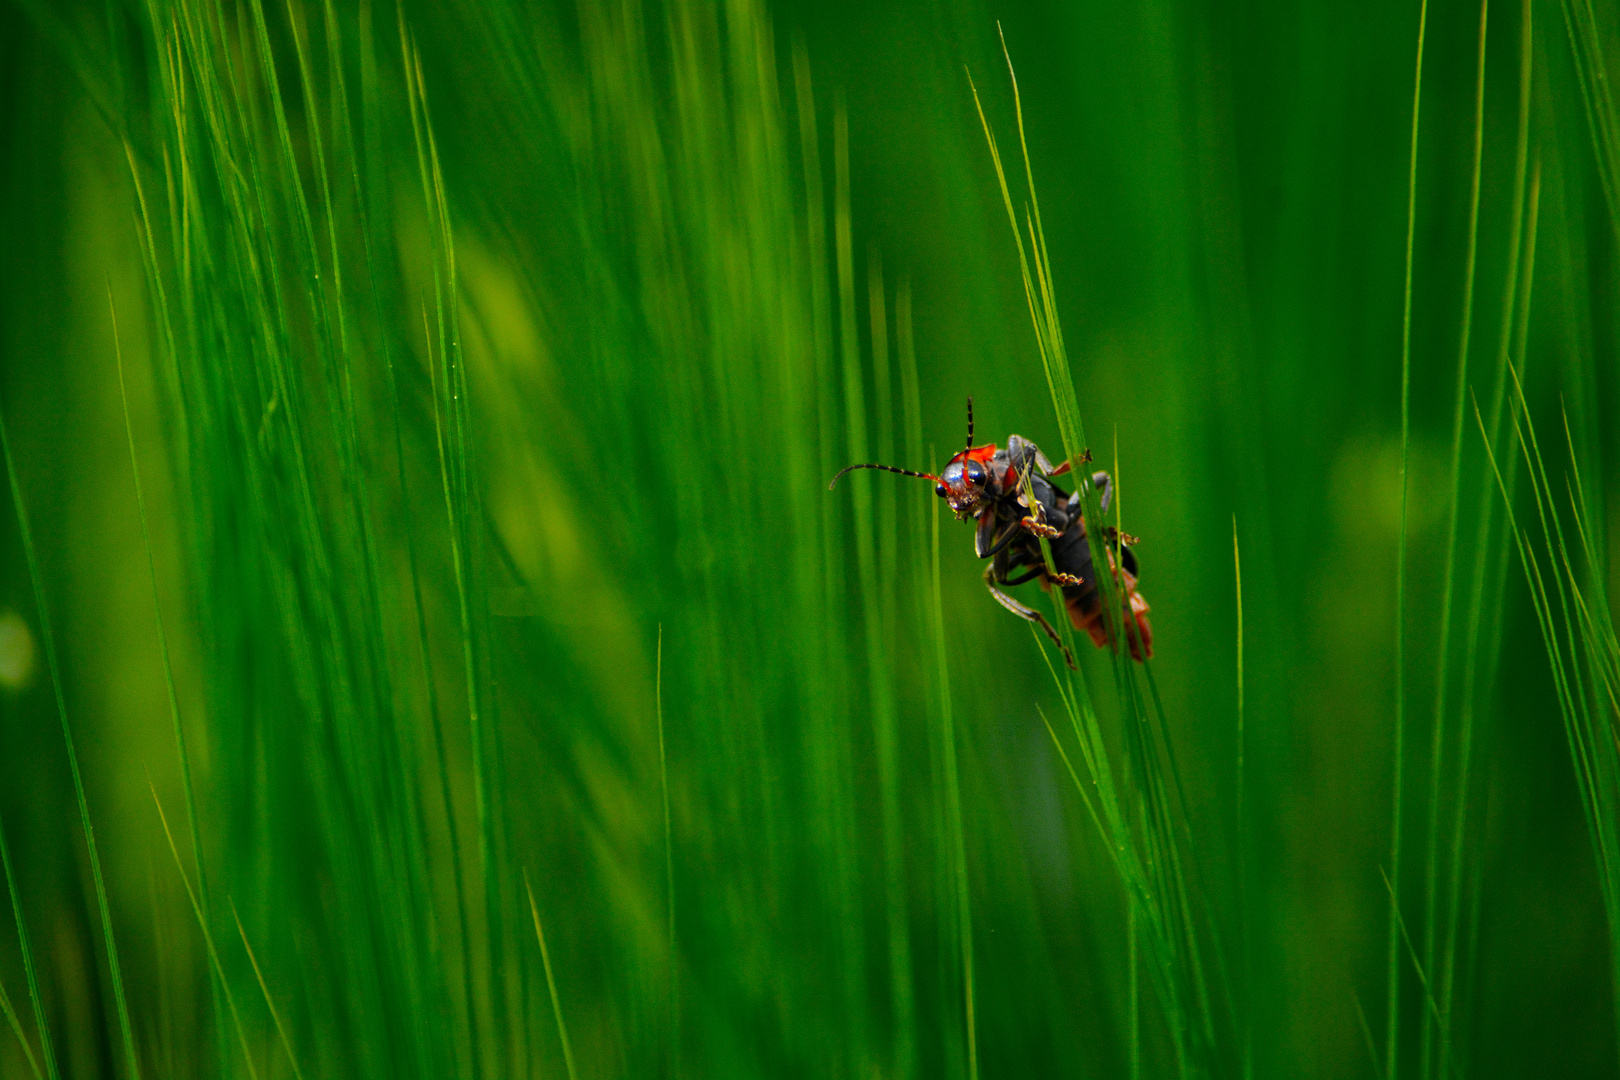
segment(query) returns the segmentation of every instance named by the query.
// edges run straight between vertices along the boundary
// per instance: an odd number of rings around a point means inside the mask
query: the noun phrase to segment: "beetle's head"
[[[967,444],[965,449],[953,457],[939,476],[900,468],[888,465],[871,463],[848,466],[833,478],[833,484],[846,473],[858,469],[875,469],[936,481],[936,493],[945,500],[960,521],[980,517],[992,503],[997,482],[989,463],[996,451],[995,445],[973,448],[973,425],[972,402],[970,397],[967,403]]]
[[[935,492],[946,501],[959,520],[975,517],[989,504],[989,495],[993,480],[990,470],[965,451],[951,460],[942,472]]]

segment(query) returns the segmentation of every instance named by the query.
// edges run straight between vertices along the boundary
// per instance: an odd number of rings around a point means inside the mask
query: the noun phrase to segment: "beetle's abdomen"
[[[1093,561],[1083,522],[1077,516],[1073,526],[1052,543],[1053,565],[1060,572],[1080,578],[1080,584],[1061,586],[1065,607],[1075,628],[1086,632],[1097,647],[1109,646],[1109,633],[1103,617]],[[1135,562],[1128,550],[1123,553],[1124,569],[1116,571],[1116,583],[1125,599],[1124,606],[1138,633],[1129,634],[1133,657],[1138,660],[1152,656],[1152,632],[1147,616],[1149,605],[1136,590]],[[1108,556],[1111,566],[1115,558],[1110,548]]]

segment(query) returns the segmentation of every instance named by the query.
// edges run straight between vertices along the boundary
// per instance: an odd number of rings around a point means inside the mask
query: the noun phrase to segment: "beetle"
[[[874,462],[850,465],[835,475],[828,489],[851,470],[874,469],[935,481],[937,493],[960,521],[975,521],[975,554],[989,561],[983,580],[995,600],[1014,615],[1040,626],[1061,649],[1070,668],[1077,665],[1046,617],[1001,589],[1037,579],[1044,591],[1060,588],[1064,606],[1075,629],[1085,631],[1097,647],[1110,646],[1110,631],[1105,622],[1079,492],[1068,493],[1050,480],[1071,470],[1068,460],[1056,468],[1033,442],[1011,433],[1003,450],[993,443],[974,447],[972,397],[967,402],[968,431],[965,449],[952,457],[938,476]],[[1105,531],[1107,557],[1124,599],[1122,608],[1136,629],[1127,635],[1132,656],[1139,661],[1152,656],[1152,635],[1146,601],[1137,590],[1138,564],[1131,546],[1138,541],[1108,526]],[[1096,470],[1089,480],[1100,493],[1102,510],[1107,510],[1113,488],[1108,472]],[[1040,545],[1040,538],[1049,540],[1052,561],[1049,569]]]

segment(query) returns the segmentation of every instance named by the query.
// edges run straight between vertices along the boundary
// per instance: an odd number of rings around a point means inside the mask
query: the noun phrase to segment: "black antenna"
[[[873,469],[887,471],[906,476],[933,480],[940,483],[939,477],[929,474],[881,464],[869,463],[848,466],[836,474],[829,486],[829,491],[833,488],[839,479],[849,472],[860,469]]]
[[[974,431],[972,400],[971,396],[967,396],[967,438],[966,449],[971,450],[973,446],[973,429]]]

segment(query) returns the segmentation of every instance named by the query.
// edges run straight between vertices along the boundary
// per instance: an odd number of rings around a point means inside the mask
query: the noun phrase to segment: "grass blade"
[[[140,1080],[139,1062],[125,997],[121,965],[113,932],[105,882],[67,711],[43,582],[4,416],[0,409],[0,449],[3,453],[22,545],[32,584],[42,643],[50,675],[90,865],[126,1063],[131,1080]]]
[[[569,1080],[577,1080],[573,1054],[562,1012],[542,925],[525,869],[524,874],[524,885],[542,958],[547,984]]]
[[[1481,0],[1479,20],[1472,163],[1461,326],[1453,407],[1451,461],[1451,491],[1440,614],[1438,674],[1430,752],[1427,835],[1424,880],[1421,967],[1435,972],[1442,768],[1444,762],[1453,603],[1459,527],[1462,505],[1462,460],[1465,398],[1474,307],[1474,293],[1478,243],[1479,207],[1483,159],[1487,39],[1489,2]],[[1436,1028],[1426,1012],[1420,1030],[1420,1075],[1429,1077]],[[1449,1022],[1443,1014],[1435,1017],[1442,1026]]]
[[[664,726],[662,625],[658,631],[656,662],[656,705],[661,793],[663,814],[667,905],[668,909],[669,989],[671,1041],[669,1055],[670,1076],[678,1076],[680,1072],[680,1036],[679,955],[676,927],[676,908],[672,826]]]
[[[24,1054],[31,1073],[38,1080],[43,1080],[39,1067],[31,1046],[24,1032],[11,1000],[3,985],[0,985],[0,1009],[17,1040]]]
[[[160,800],[154,787],[149,781],[149,786],[161,825],[202,935],[212,968],[222,990],[250,1079],[256,1080],[257,1072],[244,1028],[229,984],[227,980],[205,916],[185,870]]]
[[[3,866],[12,907],[21,960],[23,965],[36,1025],[36,1030],[41,1043],[41,1053],[50,1080],[59,1080],[59,1074],[38,982],[31,946],[4,828],[0,821],[0,862]],[[32,1064],[32,1053],[19,1029],[17,1034]]]
[[[229,905],[241,940],[254,972],[279,1039],[287,1056],[295,1077],[299,1080],[303,1080],[303,1075],[279,1012],[270,993],[262,971],[247,936],[239,914],[232,900]]]
[[[1399,1041],[1399,978],[1400,877],[1405,744],[1405,635],[1408,499],[1408,462],[1410,446],[1410,400],[1411,332],[1416,213],[1416,186],[1424,49],[1427,20],[1427,0],[1421,0],[1413,93],[1402,333],[1401,377],[1400,519],[1397,553],[1395,652],[1395,699],[1390,866],[1390,906],[1386,958],[1386,997],[1387,1013],[1384,1075],[1390,1080],[1397,1080]]]

